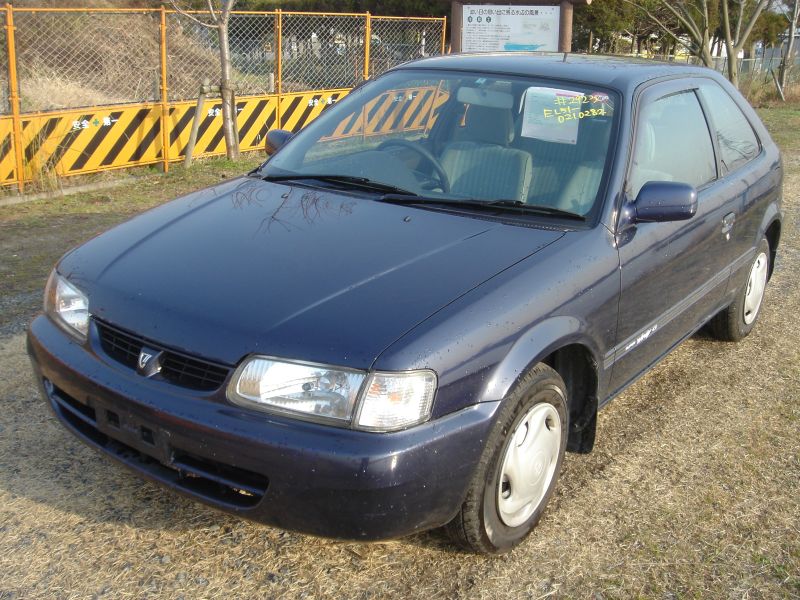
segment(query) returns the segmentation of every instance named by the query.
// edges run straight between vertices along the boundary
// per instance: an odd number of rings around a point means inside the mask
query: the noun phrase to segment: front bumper
[[[96,331],[91,330],[89,347],[75,343],[43,315],[34,320],[28,334],[28,350],[41,391],[57,418],[76,436],[142,475],[219,509],[278,527],[326,537],[365,540],[393,538],[442,525],[457,514],[498,408],[498,403],[479,404],[402,432],[379,434],[330,427],[257,412],[234,406],[224,400],[224,392],[210,393],[193,392],[162,381],[148,380],[105,356],[96,343]]]

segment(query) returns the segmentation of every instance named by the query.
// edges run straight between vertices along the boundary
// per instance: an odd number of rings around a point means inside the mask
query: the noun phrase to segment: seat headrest
[[[475,104],[470,104],[467,111],[465,125],[460,140],[478,142],[506,146],[513,140],[514,132],[514,125],[511,110],[483,106]]]

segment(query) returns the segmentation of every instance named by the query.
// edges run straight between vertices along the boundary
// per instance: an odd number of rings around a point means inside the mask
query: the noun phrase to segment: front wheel
[[[448,533],[459,544],[475,552],[495,554],[507,551],[523,541],[539,521],[555,487],[565,452],[568,432],[568,416],[566,395],[564,383],[559,374],[545,364],[539,364],[524,377],[511,395],[504,400],[496,423],[487,441],[482,457],[459,514],[446,526]]]
[[[711,333],[718,339],[725,341],[739,341],[748,335],[754,327],[762,305],[770,267],[770,248],[766,239],[762,239],[759,244],[748,274],[748,278],[739,291],[733,303],[714,317],[710,323]]]

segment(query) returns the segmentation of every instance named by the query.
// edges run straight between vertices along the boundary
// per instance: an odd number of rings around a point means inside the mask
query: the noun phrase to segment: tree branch
[[[742,48],[745,42],[749,37],[761,13],[771,4],[771,0],[760,0],[755,9],[741,37],[736,43],[738,49]]]
[[[668,0],[660,0],[660,3],[672,13],[687,29],[698,45],[703,45],[703,36],[697,25],[687,11],[684,10],[682,15]]]
[[[739,6],[739,8],[736,27],[736,31],[734,39],[734,43],[737,44],[741,38],[741,31],[742,23],[744,19],[744,10],[745,0],[736,0]]]
[[[182,9],[177,5],[176,0],[169,0],[170,4],[174,10],[183,16],[188,18],[200,25],[204,27],[215,29],[218,27],[215,21],[213,24],[205,22],[193,15]]]
[[[644,12],[649,18],[667,34],[684,47],[691,52],[693,52],[693,48],[685,43],[686,42],[680,38],[656,16],[649,11],[649,10],[638,4],[633,0],[624,0],[622,1],[633,6]]]
[[[207,0],[207,3],[209,11],[214,22],[217,23],[219,22],[213,7],[213,3],[212,0]]]

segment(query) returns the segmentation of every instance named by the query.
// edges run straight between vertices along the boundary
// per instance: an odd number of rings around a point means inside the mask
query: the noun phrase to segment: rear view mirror
[[[688,220],[696,214],[697,208],[697,193],[694,187],[684,183],[661,181],[650,181],[642,186],[633,205],[636,222],[666,222]]]
[[[460,87],[457,93],[457,100],[461,103],[499,109],[511,109],[513,106],[513,97],[510,93],[494,90],[471,87]]]
[[[265,152],[270,156],[276,152],[290,140],[293,136],[292,132],[284,130],[271,130],[266,134],[265,145]]]

